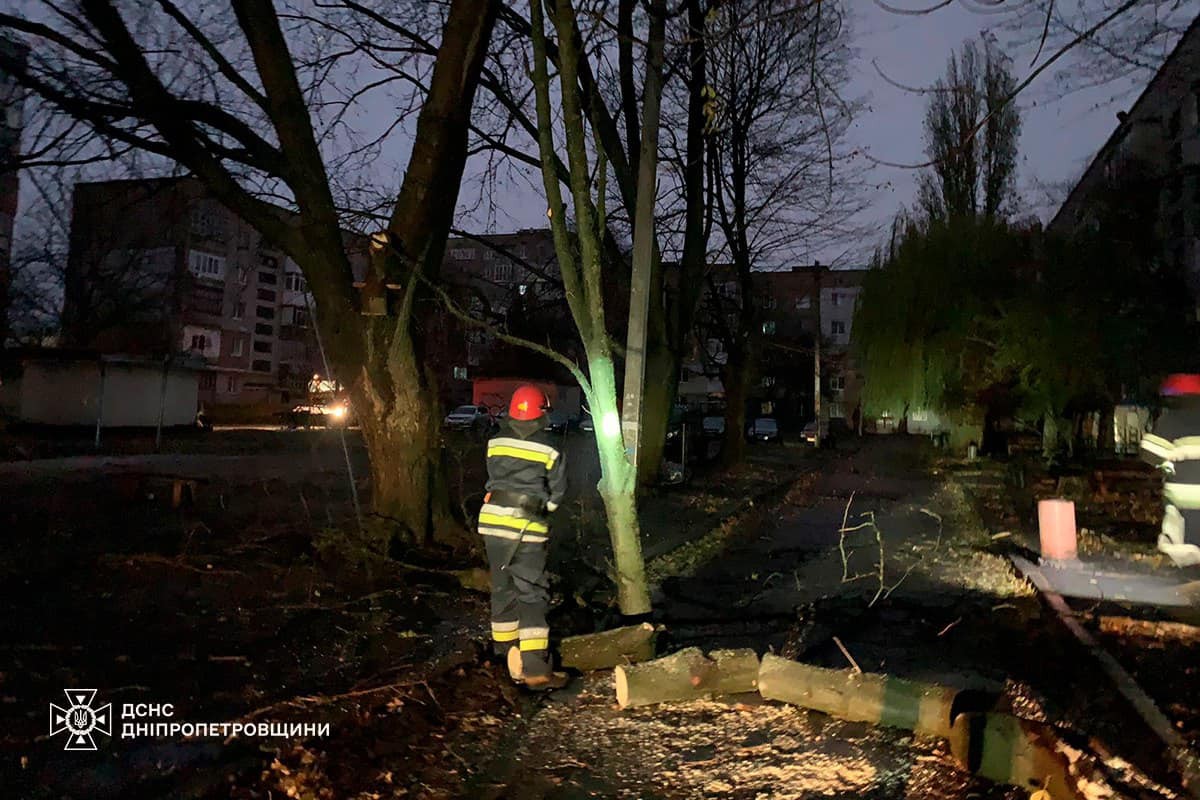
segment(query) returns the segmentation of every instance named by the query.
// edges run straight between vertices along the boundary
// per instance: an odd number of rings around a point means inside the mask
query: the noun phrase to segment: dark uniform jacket
[[[1183,512],[1200,509],[1200,398],[1187,397],[1174,399],[1156,422],[1153,433],[1145,434],[1140,446],[1142,459],[1155,467],[1164,467],[1167,474],[1163,499]]]
[[[546,430],[546,419],[527,421],[506,419],[497,434],[489,440],[487,458],[488,481],[486,485],[487,495],[479,517],[479,532],[484,535],[534,542],[546,540],[549,530],[546,515],[561,502],[566,486],[565,458],[556,445],[561,440]]]

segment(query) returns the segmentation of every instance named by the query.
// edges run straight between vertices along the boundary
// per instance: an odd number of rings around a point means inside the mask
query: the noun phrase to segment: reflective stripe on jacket
[[[549,529],[543,516],[515,506],[493,502],[492,494],[524,495],[534,502],[552,510],[561,502],[566,486],[565,457],[555,444],[558,439],[545,429],[546,419],[528,421],[506,419],[499,432],[489,440],[487,455],[488,480],[486,487],[488,494],[479,516],[479,530],[481,534],[534,542],[546,540]]]
[[[1141,459],[1156,467],[1164,468],[1168,476],[1164,489],[1164,500],[1182,510],[1200,510],[1200,398],[1184,398],[1175,401],[1156,421],[1153,432],[1143,436],[1140,446]]]

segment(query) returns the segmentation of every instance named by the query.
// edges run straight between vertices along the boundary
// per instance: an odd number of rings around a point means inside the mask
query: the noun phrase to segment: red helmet
[[[1200,375],[1194,374],[1177,373],[1168,375],[1161,387],[1161,394],[1165,396],[1200,395]]]
[[[544,412],[549,406],[549,402],[545,394],[538,387],[531,385],[524,385],[517,388],[512,395],[509,408],[509,415],[511,419],[525,421],[536,420],[543,416]]]

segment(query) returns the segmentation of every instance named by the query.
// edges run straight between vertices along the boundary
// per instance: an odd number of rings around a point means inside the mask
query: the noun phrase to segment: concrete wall
[[[51,425],[95,425],[100,406],[101,378],[99,364],[92,362],[32,362],[26,364],[20,382],[20,402],[15,414],[22,422]],[[105,370],[102,427],[152,427],[157,425],[162,394],[162,368],[152,364],[107,364]],[[198,393],[198,373],[192,370],[175,369],[168,374],[163,424],[167,426],[189,425],[195,422]]]

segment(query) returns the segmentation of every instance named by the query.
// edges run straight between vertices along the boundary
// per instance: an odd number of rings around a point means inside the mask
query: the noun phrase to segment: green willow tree
[[[990,361],[993,352],[992,325],[1004,304],[1014,297],[1021,282],[1016,267],[1030,256],[1024,238],[1014,235],[1005,222],[960,215],[953,219],[932,220],[924,225],[908,222],[898,233],[889,252],[865,278],[855,319],[853,345],[858,362],[868,377],[863,394],[864,413],[877,416],[887,412],[905,418],[911,410],[957,411],[975,402],[995,377]]]
[[[364,293],[356,288],[322,142],[326,135],[310,102],[319,95],[320,60],[309,63],[292,52],[300,33],[287,29],[272,0],[233,0],[230,14],[165,0],[135,8],[109,0],[79,0],[77,15],[46,1],[23,16],[0,13],[0,30],[30,39],[32,56],[24,63],[0,49],[0,66],[35,97],[50,117],[39,127],[51,140],[70,141],[80,126],[118,152],[141,151],[182,166],[200,179],[217,199],[281,248],[302,270],[316,302],[316,323],[340,380],[349,385],[370,456],[373,510],[421,544],[436,538],[459,544],[462,530],[449,513],[440,461],[439,412],[433,374],[423,359],[418,279],[437,276],[467,157],[472,105],[498,10],[494,0],[449,0],[405,175],[384,230],[375,235]],[[266,185],[291,199],[292,214],[266,202],[254,187]]]

